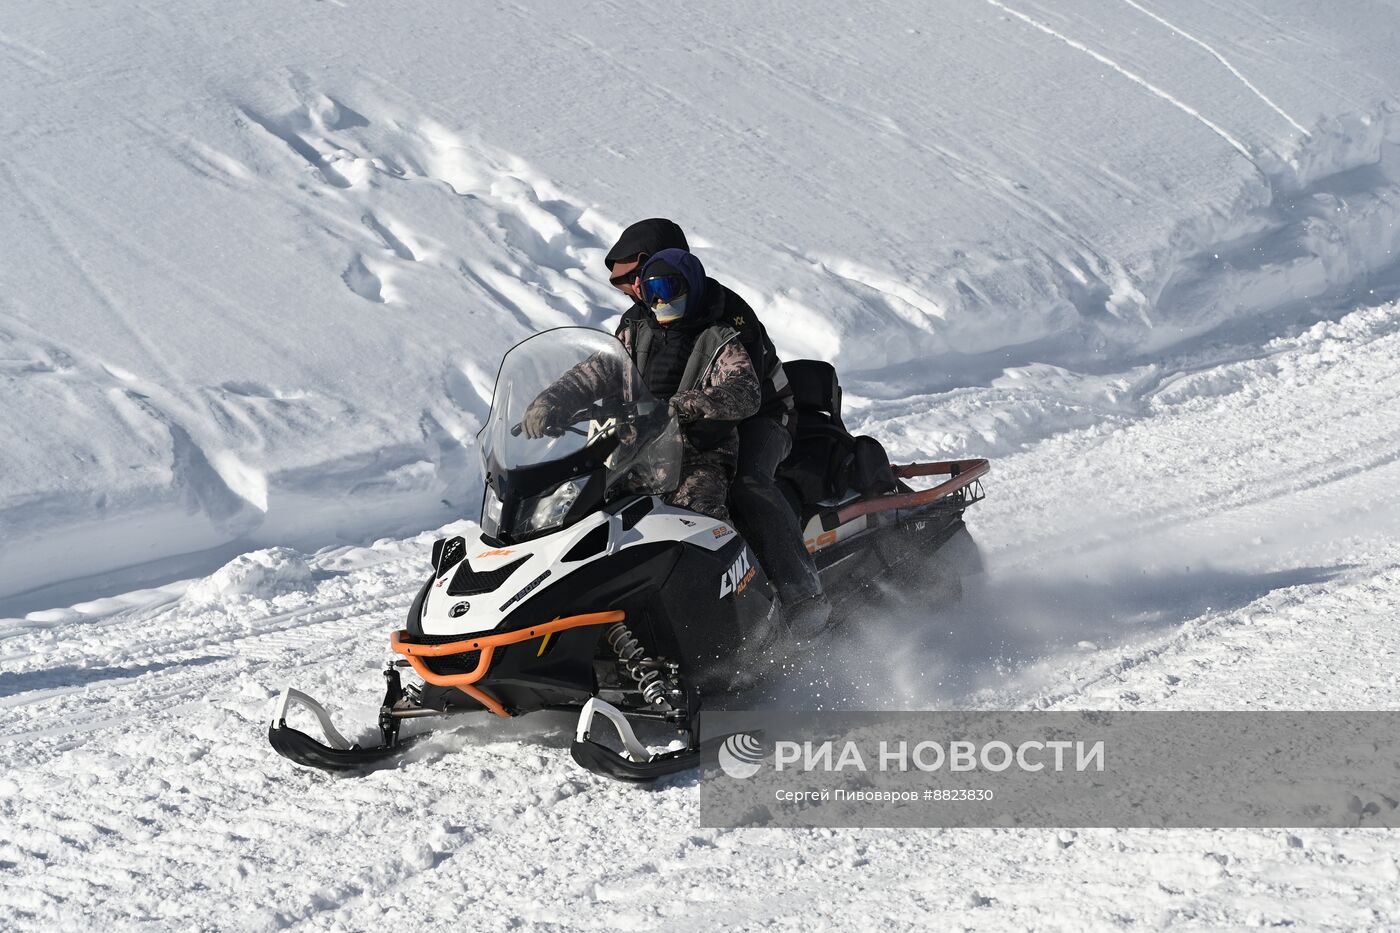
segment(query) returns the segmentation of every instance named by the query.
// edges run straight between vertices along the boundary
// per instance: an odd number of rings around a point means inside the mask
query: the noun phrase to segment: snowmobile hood
[[[679,225],[666,218],[650,218],[628,225],[605,258],[605,264],[610,269],[616,262],[645,253],[649,255],[668,249],[689,250],[688,243]]]

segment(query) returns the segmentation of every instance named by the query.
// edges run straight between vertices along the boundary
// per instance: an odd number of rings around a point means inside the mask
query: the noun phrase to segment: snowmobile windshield
[[[612,335],[588,328],[568,327],[547,331],[525,340],[507,353],[501,365],[486,426],[481,431],[481,453],[487,488],[482,517],[483,531],[494,537],[517,540],[562,526],[624,493],[663,494],[677,487],[682,451],[680,428],[663,403],[651,396],[623,345]]]

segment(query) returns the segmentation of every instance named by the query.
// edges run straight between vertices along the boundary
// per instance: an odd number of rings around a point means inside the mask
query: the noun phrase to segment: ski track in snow
[[[1243,143],[1225,129],[1202,114],[1198,110],[1134,72],[1084,44],[1056,30],[1050,26],[1024,13],[1009,7],[1000,0],[984,0],[989,4],[1069,46],[1090,56],[1204,125],[1257,167],[1255,157]]]
[[[1187,31],[1133,0],[1122,0],[1126,4],[1148,16],[1182,37],[1199,46],[1214,58],[1266,105],[1284,119],[1305,137],[1311,135],[1305,127],[1274,102],[1247,78],[1214,47]]]
[[[695,779],[682,776],[646,791],[583,774],[567,758],[570,719],[543,714],[512,723],[468,721],[416,747],[401,767],[343,779],[296,769],[265,746],[266,716],[278,687],[290,683],[327,700],[336,717],[369,738],[387,632],[399,624],[432,534],[413,539],[324,552],[309,561],[314,576],[284,592],[233,591],[211,606],[163,590],[163,604],[0,624],[0,703],[8,714],[0,748],[8,767],[0,786],[0,905],[21,928],[148,923],[170,930],[199,924],[217,904],[248,903],[229,928],[372,929],[411,913],[422,922],[446,922],[469,909],[476,929],[752,929],[792,922],[819,928],[921,929],[925,919],[997,929],[1173,922],[1206,926],[1285,922],[1323,929],[1400,922],[1396,860],[1384,836],[1346,831],[808,831],[699,829]],[[1393,708],[1400,693],[1395,615],[1400,606],[1400,553],[1387,536],[1399,517],[1400,305],[1363,309],[1259,347],[1255,354],[1164,379],[1133,415],[1056,435],[998,463],[969,519],[989,558],[989,578],[962,608],[932,611],[895,602],[830,648],[830,660],[789,673],[786,682],[799,702],[1031,708]],[[1071,875],[1085,888],[1068,904],[1051,895]],[[833,873],[861,881],[858,890],[830,884]]]
[[[50,61],[50,55],[14,37],[0,33],[0,52],[25,68],[47,78],[55,77],[56,72]]]

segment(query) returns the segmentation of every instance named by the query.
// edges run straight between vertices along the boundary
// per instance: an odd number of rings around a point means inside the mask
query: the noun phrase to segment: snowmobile
[[[608,333],[568,326],[540,333],[511,349],[502,361],[486,423],[478,436],[485,483],[479,533],[437,540],[431,552],[432,569],[409,609],[405,628],[392,634],[377,746],[362,747],[344,738],[321,703],[290,687],[276,700],[268,737],[275,750],[299,764],[332,771],[356,769],[394,758],[417,737],[400,737],[405,719],[471,713],[510,717],[544,709],[579,712],[571,756],[587,770],[626,781],[645,781],[694,767],[709,750],[700,737],[699,710],[762,676],[763,666],[793,648],[775,593],[753,552],[733,525],[667,503],[678,481],[682,450],[681,430],[665,404],[650,395],[621,343]],[[988,462],[982,459],[890,466],[870,439],[851,438],[840,419],[840,387],[829,363],[795,360],[785,365],[798,407],[798,438],[781,480],[805,524],[805,537],[840,619],[850,600],[880,578],[952,577],[979,569],[962,511],[980,498]],[[538,439],[521,430],[525,408],[560,379],[584,371],[594,374],[587,404],[559,415]],[[682,748],[654,753],[633,728],[648,722],[677,731]],[[319,720],[325,742],[288,724],[288,714],[299,706]],[[601,716],[617,734],[617,742],[600,742],[594,725]],[[906,479],[941,477],[930,488],[914,489]],[[404,684],[402,670],[410,669],[422,682]]]

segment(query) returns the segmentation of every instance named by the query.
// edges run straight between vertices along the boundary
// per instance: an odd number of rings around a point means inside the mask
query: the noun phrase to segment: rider
[[[718,316],[736,329],[762,384],[759,411],[739,424],[739,445],[735,479],[728,496],[734,519],[777,587],[786,613],[800,629],[819,629],[831,613],[816,567],[804,544],[800,521],[775,483],[775,471],[791,450],[796,417],[792,393],[781,361],[761,321],[741,296],[712,278],[705,279],[706,290],[723,297]],[[682,228],[667,218],[649,218],[628,226],[605,258],[612,284],[633,299],[633,305],[624,313],[617,332],[619,337],[648,317],[649,311],[641,301],[639,273],[648,258],[666,248],[689,249]]]
[[[725,521],[729,519],[727,500],[738,456],[737,425],[759,408],[760,383],[736,330],[723,318],[724,296],[719,287],[711,288],[699,259],[682,249],[664,249],[649,257],[640,273],[638,294],[646,310],[645,316],[624,324],[617,335],[633,361],[650,394],[666,403],[681,424],[684,449],[679,486],[669,499],[673,504]],[[596,357],[580,364],[531,402],[522,419],[522,428],[529,438],[545,436],[560,412],[573,409],[572,396],[585,397],[589,387],[607,382],[611,374],[601,371],[606,362]]]

